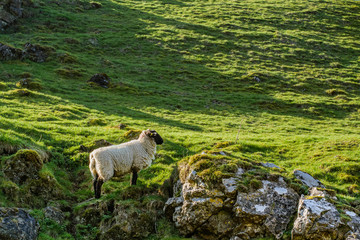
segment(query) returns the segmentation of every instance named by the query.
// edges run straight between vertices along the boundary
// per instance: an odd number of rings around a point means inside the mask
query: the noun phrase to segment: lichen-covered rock
[[[346,235],[346,240],[359,240],[360,238],[360,217],[355,213],[351,211],[347,211],[346,209],[345,214],[348,215],[351,219],[347,224],[350,228],[351,229]]]
[[[222,179],[222,184],[211,187],[199,177],[196,171],[192,170],[187,177],[182,185],[180,195],[169,199],[165,205],[165,213],[170,216],[173,211],[172,218],[176,226],[183,235],[188,236],[196,235],[194,236],[204,239],[228,239],[238,237],[239,239],[269,236],[281,237],[296,210],[299,197],[297,193],[286,185],[282,178],[277,182],[272,182],[265,180],[262,181],[262,188],[246,193],[238,191],[238,183],[242,181],[242,176],[245,171],[240,167],[232,177]]]
[[[34,218],[30,215],[25,210],[18,208],[0,208],[0,239],[13,240],[35,240],[37,237],[39,229],[39,225]]]
[[[318,193],[322,191],[313,191],[313,193],[318,195],[302,196],[299,202],[298,213],[294,225],[292,232],[292,239],[296,240],[315,239],[333,240],[334,239],[344,239],[344,235],[349,231],[349,227],[341,220],[340,214],[334,205],[327,200],[326,197],[321,196],[323,195]]]
[[[24,149],[18,151],[13,157],[9,159],[5,162],[3,170],[5,174],[9,179],[18,184],[22,184],[29,179],[37,179],[39,176],[39,172],[43,165],[40,155],[36,151],[28,149]]]
[[[255,237],[260,234],[266,235],[267,231],[279,239],[283,234],[293,214],[295,213],[297,204],[299,197],[295,191],[287,187],[285,182],[280,178],[279,182],[272,182],[265,180],[262,181],[263,187],[254,192],[248,193],[243,193],[239,192],[234,207],[234,211],[237,217],[240,218],[239,225],[236,230],[240,235],[245,234],[251,237]]]
[[[295,170],[294,172],[294,176],[302,182],[302,183],[311,188],[314,187],[319,187],[324,188],[324,185],[318,180],[314,178],[309,174],[305,172],[299,170]]]

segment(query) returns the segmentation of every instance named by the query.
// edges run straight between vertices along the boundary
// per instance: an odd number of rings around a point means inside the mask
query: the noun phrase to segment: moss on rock
[[[12,180],[14,182],[18,184],[22,184],[29,179],[37,179],[39,176],[39,172],[43,166],[43,162],[39,154],[35,150],[27,149],[23,149],[18,151],[15,155],[6,161],[4,165],[4,170],[5,176]]]

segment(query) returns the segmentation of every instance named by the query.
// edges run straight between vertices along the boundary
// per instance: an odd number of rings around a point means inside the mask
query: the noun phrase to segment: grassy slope
[[[147,185],[160,184],[168,177],[175,162],[187,156],[209,148],[216,142],[235,141],[238,131],[244,154],[255,160],[273,162],[289,170],[298,169],[307,171],[351,200],[359,196],[347,192],[350,185],[359,184],[360,65],[360,3],[355,1],[255,1],[185,1],[180,0],[118,1],[101,1],[102,9],[85,10],[77,1],[50,2],[37,0],[36,17],[21,20],[16,32],[11,29],[0,35],[0,41],[21,48],[27,42],[54,47],[57,53],[44,63],[35,63],[28,60],[4,62],[0,64],[0,81],[7,86],[0,93],[0,140],[16,144],[34,145],[52,151],[58,163],[84,160],[83,156],[74,153],[74,147],[103,138],[115,144],[126,140],[122,137],[126,131],[111,127],[123,122],[135,129],[155,128],[167,141],[160,148],[157,163],[140,175],[140,181]],[[44,87],[27,98],[14,95],[15,84],[24,72],[30,73]],[[91,88],[86,82],[94,73],[106,72],[117,87],[109,89]],[[82,189],[74,193],[83,201],[90,196],[90,183],[85,182]],[[69,77],[59,74],[59,69],[72,70],[82,74],[78,77]],[[105,125],[91,126],[87,123],[92,119],[102,119]],[[65,52],[77,61],[65,63],[60,58]]]

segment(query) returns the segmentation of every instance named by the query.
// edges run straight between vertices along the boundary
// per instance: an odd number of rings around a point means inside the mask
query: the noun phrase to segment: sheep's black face
[[[150,132],[148,136],[154,139],[156,144],[159,145],[161,145],[163,142],[163,140],[161,136],[154,130],[150,130]]]

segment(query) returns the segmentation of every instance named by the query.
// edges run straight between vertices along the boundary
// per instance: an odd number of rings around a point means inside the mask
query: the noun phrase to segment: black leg
[[[98,198],[96,199],[100,198],[101,194],[101,187],[103,183],[104,183],[102,179],[98,179],[96,187],[96,191],[95,198]]]
[[[135,170],[132,171],[131,183],[129,184],[134,185],[136,185],[138,174],[137,176],[137,171]]]
[[[95,196],[96,198],[97,192],[97,187],[96,189],[98,177],[97,175],[93,180],[93,185]]]

